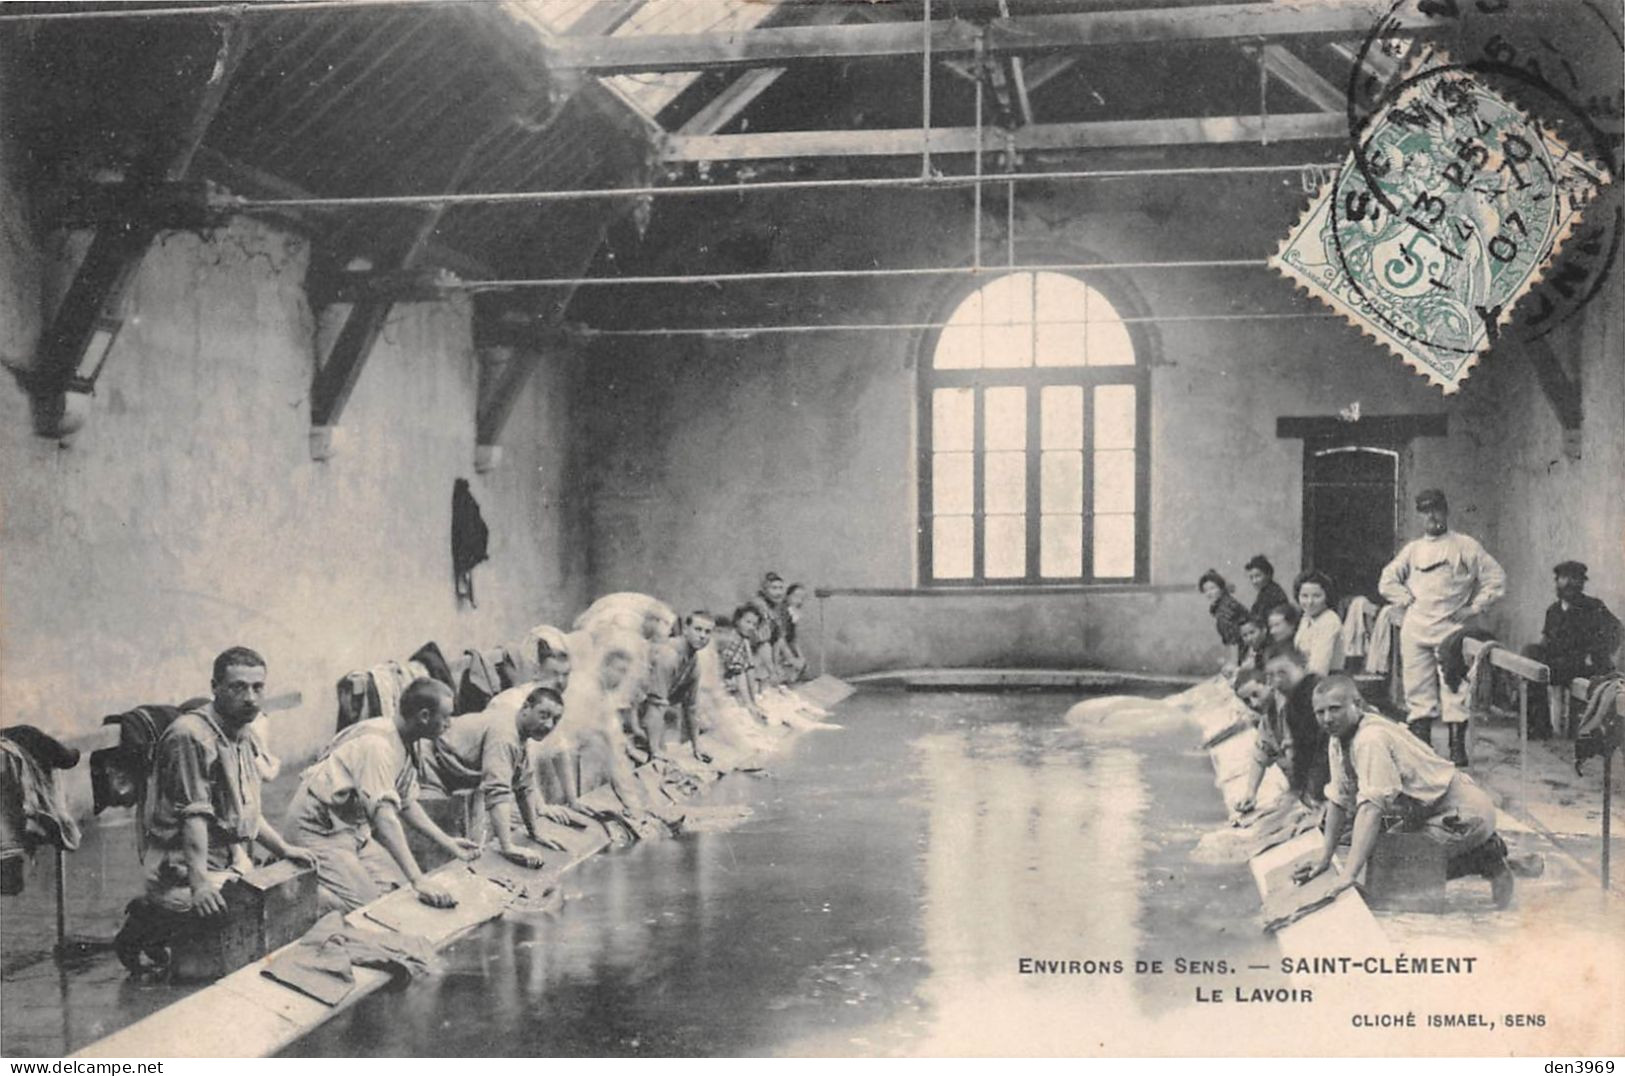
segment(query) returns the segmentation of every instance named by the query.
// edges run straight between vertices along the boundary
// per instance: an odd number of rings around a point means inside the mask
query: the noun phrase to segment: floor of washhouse
[[[1089,730],[1063,720],[1077,691],[864,691],[837,707],[839,729],[804,733],[756,774],[727,776],[698,802],[739,808],[730,824],[602,853],[563,876],[564,904],[555,917],[492,921],[443,952],[443,973],[370,996],[288,1047],[286,1056],[651,1055],[1229,1054],[1530,1052],[1559,1032],[1590,1043],[1612,1034],[1575,1021],[1620,1011],[1619,932],[1593,878],[1534,830],[1508,832],[1515,846],[1547,852],[1547,876],[1523,884],[1514,910],[1495,911],[1482,880],[1453,881],[1437,906],[1375,912],[1395,955],[1475,954],[1480,962],[1473,977],[1287,976],[1279,944],[1261,929],[1259,896],[1244,855],[1213,855],[1211,835],[1228,826],[1208,755],[1187,718]],[[24,900],[8,902],[0,943],[0,1053],[59,1056],[179,998],[178,988],[130,983],[109,953],[61,966],[46,957],[53,929],[48,859],[42,859]],[[110,936],[126,894],[139,889],[128,825],[91,826],[70,873],[70,929]],[[1400,1030],[1357,1027],[1366,1013],[1466,1011],[1470,1004],[1502,1023],[1503,1012],[1544,1013],[1544,1031]],[[1585,1005],[1562,1006],[1555,996],[1584,989]]]

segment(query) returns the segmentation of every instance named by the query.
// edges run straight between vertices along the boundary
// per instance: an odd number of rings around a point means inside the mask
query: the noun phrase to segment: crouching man
[[[1478,874],[1490,879],[1495,905],[1505,908],[1512,900],[1515,881],[1507,862],[1507,847],[1496,831],[1494,802],[1479,786],[1398,723],[1364,709],[1356,684],[1344,675],[1334,675],[1321,680],[1312,692],[1316,717],[1329,735],[1328,752],[1331,778],[1326,791],[1325,843],[1319,862],[1298,868],[1294,879],[1301,884],[1329,869],[1345,823],[1353,816],[1351,846],[1333,893],[1352,886],[1381,838],[1385,815],[1402,815],[1448,851],[1447,878]]]
[[[535,869],[544,865],[541,856],[514,843],[512,809],[516,803],[526,832],[537,842],[537,817],[566,818],[568,812],[544,807],[540,812],[535,801],[535,777],[530,760],[529,743],[545,739],[556,727],[564,712],[563,696],[550,686],[530,688],[516,710],[500,693],[483,712],[454,718],[446,732],[435,740],[425,756],[432,776],[448,792],[477,789],[487,813],[491,832],[503,857],[519,865]]]
[[[665,756],[664,742],[668,717],[674,714],[678,717],[682,735],[697,761],[710,762],[710,756],[699,746],[696,701],[699,679],[698,656],[710,643],[716,624],[708,611],[697,610],[683,617],[680,635],[656,645],[651,653],[649,678],[640,708],[640,728],[651,759]]]
[[[473,859],[480,853],[474,842],[447,835],[430,819],[418,801],[417,743],[444,734],[451,717],[452,691],[439,681],[419,677],[401,693],[398,714],[361,721],[340,732],[305,772],[288,808],[288,827],[315,856],[323,908],[354,909],[408,883],[422,902],[437,907],[453,907],[456,902],[450,891],[425,876],[408,846],[402,819],[455,857]]]
[[[261,774],[249,726],[259,714],[267,684],[266,662],[256,651],[236,646],[221,653],[213,664],[211,701],[176,718],[156,741],[152,779],[144,809],[147,861],[146,894],[154,907],[211,917],[227,910],[220,886],[232,876],[252,870],[251,846],[256,841],[273,854],[308,866],[315,864],[312,852],[285,841],[275,828],[261,817]]]

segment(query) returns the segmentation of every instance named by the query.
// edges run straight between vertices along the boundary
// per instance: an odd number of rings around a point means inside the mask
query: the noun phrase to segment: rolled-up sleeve
[[[213,762],[208,745],[192,736],[172,735],[160,739],[156,767],[156,780],[160,795],[170,806],[176,818],[203,817],[212,819],[216,817],[212,784],[208,776]]]
[[[481,792],[487,807],[514,800],[516,786],[529,779],[528,754],[522,744],[487,734],[483,745],[481,761],[482,773]]]
[[[351,783],[357,800],[369,819],[375,816],[380,806],[387,803],[399,810],[416,797],[416,776],[409,766],[407,779],[402,782],[397,761],[387,744],[380,737],[368,736],[354,739],[349,766]],[[403,797],[403,783],[409,790]]]

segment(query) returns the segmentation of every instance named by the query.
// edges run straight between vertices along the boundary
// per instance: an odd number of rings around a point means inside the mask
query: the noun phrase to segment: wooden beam
[[[388,297],[363,298],[352,306],[327,357],[315,374],[311,391],[312,457],[325,460],[331,452],[331,430],[337,424],[393,306],[395,299]],[[405,249],[385,272],[397,273],[414,268],[423,256],[429,241],[444,212],[442,205],[426,213]]]
[[[909,156],[921,154],[925,146],[921,130],[915,129],[761,132],[727,135],[667,137],[661,159],[667,163],[813,157]],[[1015,152],[1027,152],[1153,146],[1258,142],[1265,128],[1255,116],[1108,121],[1034,125],[1011,132]],[[1271,142],[1347,138],[1347,119],[1332,113],[1270,115],[1266,129]],[[929,146],[933,155],[973,153],[977,148],[976,128],[933,128]],[[1007,148],[1006,131],[985,127],[980,143],[984,152],[998,152]]]
[[[1526,349],[1540,388],[1554,410],[1562,428],[1562,445],[1565,456],[1570,459],[1579,459],[1582,451],[1581,432],[1583,420],[1583,403],[1579,379],[1570,376],[1555,353],[1548,347],[1536,346]]]
[[[1503,645],[1497,644],[1489,659],[1491,664],[1531,682],[1544,684],[1550,682],[1550,671],[1547,665],[1521,655]],[[1462,655],[1471,662],[1488,642],[1474,639],[1465,639],[1462,644]]]
[[[999,18],[985,24],[988,54],[1032,54],[1096,45],[1239,39],[1293,35],[1364,35],[1389,6],[1379,0],[1281,0],[1265,2]],[[918,21],[865,25],[766,28],[744,32],[553,39],[549,44],[551,67],[587,69],[600,74],[660,72],[728,67],[780,66],[797,61],[850,60],[919,55],[926,36]],[[932,55],[940,57],[972,56],[980,32],[972,23],[951,19],[933,24],[930,33]],[[1432,26],[1436,19],[1408,11],[1395,30]]]
[[[308,199],[316,196],[301,186],[265,170],[228,157],[209,147],[199,149],[196,166],[199,172],[236,194],[251,198],[285,199]],[[425,246],[422,263],[440,266],[469,279],[492,278],[499,276],[489,264],[437,241],[431,239]],[[318,221],[311,218],[330,218],[342,215],[342,211],[331,209],[297,209],[270,208],[252,210],[253,214],[273,218],[311,237],[332,236],[332,224],[327,220]]]
[[[92,384],[79,376],[79,366],[98,333],[117,326],[126,294],[159,227],[152,219],[111,223],[99,227],[50,323],[42,334],[37,363],[21,376],[35,401],[35,429],[41,436],[60,437],[73,431],[65,426],[65,394],[72,387],[88,393]],[[240,19],[220,23],[220,36],[212,64],[183,123],[133,164],[125,181],[132,186],[179,181],[186,175],[223,101],[227,89],[247,49],[248,28]]]
[[[1269,74],[1316,106],[1326,111],[1346,110],[1346,95],[1284,45],[1273,43],[1263,46],[1263,62]]]
[[[684,136],[701,136],[714,134],[733,120],[785,73],[787,69],[782,67],[753,68],[743,73],[679,128],[678,134]]]
[[[1276,434],[1277,438],[1312,440],[1347,437],[1370,438],[1376,441],[1406,441],[1419,437],[1442,437],[1448,435],[1448,415],[1440,412],[1404,415],[1368,415],[1354,421],[1347,421],[1335,416],[1278,416]]]
[[[1035,93],[1052,80],[1074,67],[1079,62],[1080,56],[1073,55],[1053,55],[1042,57],[1024,65],[1024,71],[1028,92]]]

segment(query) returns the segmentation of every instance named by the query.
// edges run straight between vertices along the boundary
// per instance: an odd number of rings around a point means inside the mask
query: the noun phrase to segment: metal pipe
[[[103,19],[156,18],[228,15],[232,16],[325,10],[389,7],[477,6],[489,0],[253,0],[236,3],[184,5],[148,8],[121,7],[80,10],[28,11],[0,15],[0,22],[82,21]]]
[[[1527,813],[1529,807],[1527,784],[1528,752],[1528,728],[1529,680],[1520,675],[1519,680],[1519,731],[1520,735],[1519,752],[1520,807]],[[1490,675],[1487,669],[1484,675]]]
[[[607,277],[529,278],[477,280],[452,280],[440,285],[443,289],[465,291],[516,290],[534,288],[571,288],[585,286],[632,286],[775,282],[818,280],[966,276],[1017,271],[1038,272],[1138,271],[1149,270],[1267,268],[1269,263],[1260,259],[1217,259],[1211,260],[1034,264],[985,267],[981,266],[795,270],[763,272]]]
[[[932,9],[931,0],[924,0],[924,9],[922,27],[923,40],[922,57],[922,152],[921,179],[930,180],[932,173],[930,142],[932,119],[931,71],[932,53]]]
[[[1603,795],[1601,867],[1601,881],[1605,893],[1610,889],[1611,843],[1612,779],[1612,765],[1614,752],[1610,750],[1604,757],[1603,768]]]
[[[819,606],[820,676],[827,675],[827,644],[825,606],[826,599],[824,593],[817,593]]]
[[[973,266],[980,268],[981,262],[982,197],[983,191],[983,133],[985,32],[979,32],[975,41],[973,71],[976,76],[975,87],[975,123],[976,145],[974,156],[973,237]]]
[[[315,196],[295,198],[244,198],[225,194],[212,200],[213,207],[224,210],[388,208],[421,205],[497,205],[627,198],[719,195],[820,190],[866,190],[896,188],[954,188],[977,182],[974,176],[936,175],[928,176],[841,178],[563,190],[358,196]],[[1077,170],[1006,174],[1007,181],[1081,181],[1167,177],[1299,173],[1309,168],[1337,168],[1340,162],[1304,162],[1291,164]]]
[[[949,323],[933,322],[913,323],[874,323],[803,325],[785,324],[705,328],[693,327],[675,327],[619,330],[578,327],[572,331],[584,339],[631,337],[671,337],[694,336],[718,338],[735,338],[759,335],[774,335],[850,331],[925,331],[946,328]],[[1338,319],[1340,315],[1330,312],[1302,313],[1213,314],[1123,317],[1115,320],[1121,323],[1143,324],[1210,322],[1233,322]],[[1086,325],[1087,321],[1045,321],[1045,325]]]
[[[66,885],[67,877],[65,853],[59,845],[55,850],[56,925],[57,951],[60,956],[65,950],[67,942]]]

